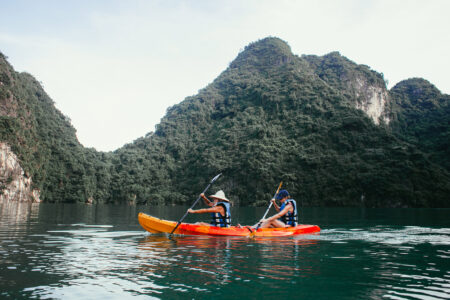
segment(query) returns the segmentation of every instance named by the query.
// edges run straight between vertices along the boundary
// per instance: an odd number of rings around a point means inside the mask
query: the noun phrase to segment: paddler
[[[297,205],[295,200],[291,198],[287,190],[280,190],[275,199],[275,198],[271,200],[275,208],[278,213],[264,220],[260,228],[281,228],[297,226],[298,224],[297,209]],[[277,206],[276,200],[280,201],[281,206]]]
[[[210,197],[213,201],[209,200],[203,193],[199,195],[203,198],[206,205],[210,206],[210,208],[202,209],[195,210],[191,209],[188,210],[189,213],[211,213],[212,219],[210,224],[202,222],[195,223],[198,225],[202,225],[207,226],[207,225],[219,227],[231,227],[231,215],[230,204],[223,191],[220,190],[213,195],[210,195]]]

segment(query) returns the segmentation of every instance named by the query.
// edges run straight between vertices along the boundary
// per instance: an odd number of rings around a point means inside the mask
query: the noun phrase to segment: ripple
[[[376,227],[364,230],[338,229],[329,229],[321,231],[320,235],[310,236],[311,239],[323,240],[327,240],[335,242],[342,242],[350,240],[362,240],[362,241],[379,243],[391,245],[414,244],[414,245],[427,243],[435,245],[450,245],[450,229],[444,228],[434,228],[411,226],[407,226],[399,229],[381,226]]]
[[[339,227],[324,230],[318,235],[307,235],[290,238],[256,238],[152,235],[138,227],[135,215],[131,215],[129,224],[122,220],[123,209],[108,208],[112,214],[102,219],[96,219],[104,210],[95,212],[93,205],[79,217],[70,219],[73,205],[60,210],[60,216],[52,219],[55,209],[39,209],[46,214],[36,224],[29,219],[1,218],[1,222],[13,222],[0,231],[0,298],[25,299],[35,298],[50,299],[126,299],[130,298],[163,299],[205,298],[212,299],[229,298],[286,297],[324,299],[450,299],[450,274],[448,269],[450,229],[416,226],[365,226],[360,222],[348,228]],[[75,206],[79,212],[84,212],[84,206]],[[32,217],[38,219],[38,213]],[[91,224],[97,222],[102,225]]]

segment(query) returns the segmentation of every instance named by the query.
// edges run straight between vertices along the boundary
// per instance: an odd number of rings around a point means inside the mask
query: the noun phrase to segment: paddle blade
[[[280,190],[283,183],[282,181],[281,181],[275,194],[274,199],[276,197]]]
[[[214,177],[211,181],[210,183],[212,184],[213,183],[223,174],[221,173],[220,173]]]

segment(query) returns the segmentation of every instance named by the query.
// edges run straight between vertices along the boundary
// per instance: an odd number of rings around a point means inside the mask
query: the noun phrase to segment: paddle
[[[254,232],[251,233],[251,236],[254,236],[255,232],[259,229],[262,224],[262,220],[264,220],[269,211],[273,204],[272,200],[271,202],[270,200],[270,204],[268,208],[265,213],[261,219],[257,224],[257,226]],[[273,197],[274,198],[276,198],[277,195],[280,190],[282,185],[282,181],[281,181]]]
[[[220,173],[213,178],[205,189],[202,193],[203,194],[207,191],[212,184],[220,177],[222,173]],[[173,233],[181,223],[187,215],[188,213],[188,211],[186,211],[186,212],[183,216],[178,222],[176,226],[174,228],[170,233],[170,234],[174,234]],[[200,200],[201,196],[199,196],[195,202],[192,205],[189,209],[192,209],[197,203]]]

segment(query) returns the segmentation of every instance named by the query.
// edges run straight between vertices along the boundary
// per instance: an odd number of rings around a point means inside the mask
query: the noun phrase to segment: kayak
[[[294,227],[280,228],[259,228],[256,232],[248,226],[239,227],[233,226],[226,228],[193,224],[185,223],[181,223],[173,234],[194,235],[232,236],[247,236],[251,235],[259,237],[294,236],[296,235],[318,233],[320,230],[319,226],[315,225],[299,225]],[[163,220],[143,213],[139,213],[138,220],[141,226],[150,233],[171,233],[177,222],[173,221]]]

